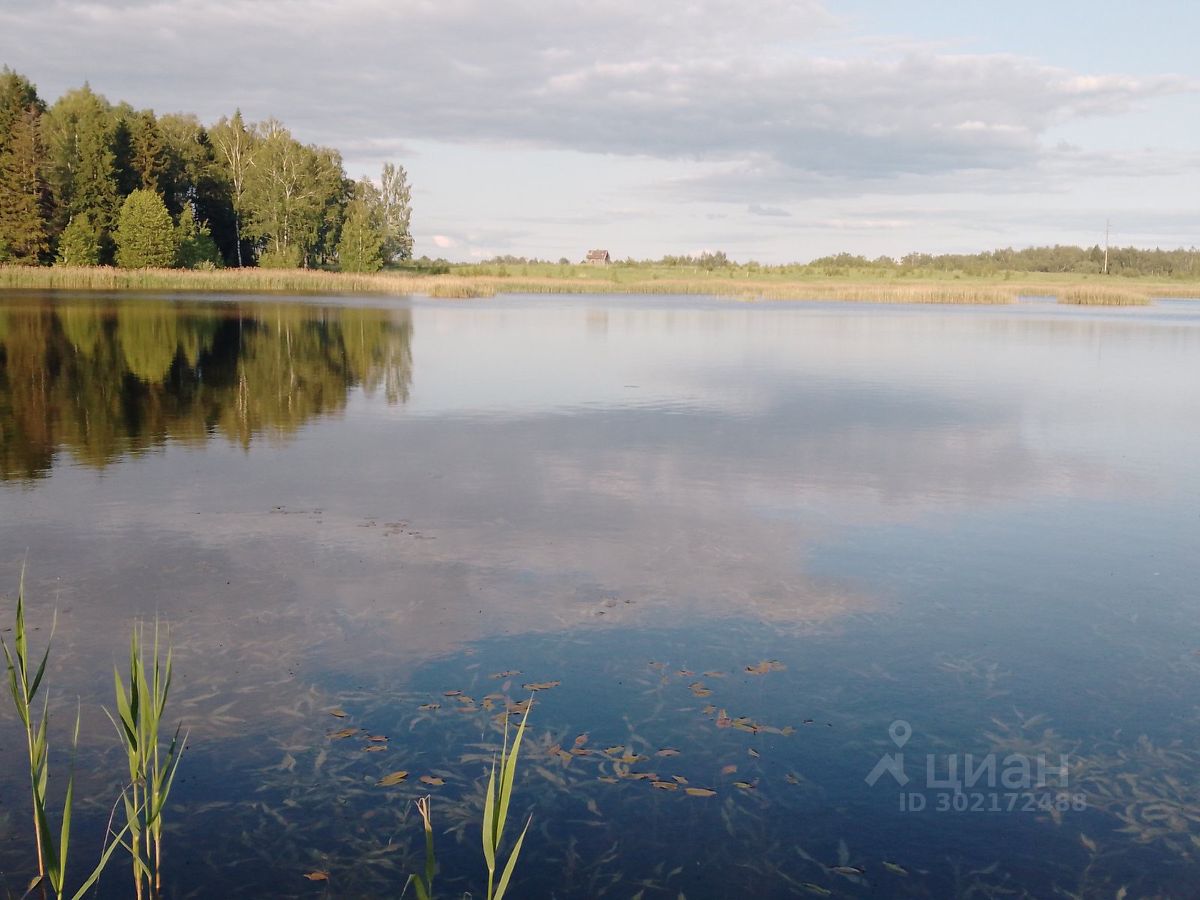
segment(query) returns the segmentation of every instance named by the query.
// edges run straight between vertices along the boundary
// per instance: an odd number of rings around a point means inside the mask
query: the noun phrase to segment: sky
[[[412,182],[415,253],[466,261],[505,254],[578,260],[591,248],[606,248],[617,259],[723,250],[735,259],[779,263],[846,251],[871,257],[912,252],[971,252],[1008,246],[1103,243],[1109,221],[1114,244],[1172,248],[1200,245],[1200,55],[1194,52],[1200,4],[1180,1],[1033,0],[840,0],[252,0],[0,0],[0,61],[30,78],[48,101],[85,82],[110,99],[161,112],[192,112],[208,124],[240,108],[251,121],[276,116],[302,141],[339,148],[349,175],[375,177],[386,160],[404,165]]]

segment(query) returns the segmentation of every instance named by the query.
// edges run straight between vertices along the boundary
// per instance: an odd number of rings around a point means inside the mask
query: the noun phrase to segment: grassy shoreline
[[[399,272],[360,274],[305,270],[252,269],[196,270],[0,266],[0,289],[115,291],[170,291],[323,294],[423,295],[443,299],[491,297],[499,293],[706,295],[747,301],[766,300],[815,300],[890,303],[994,305],[1012,303],[1020,296],[1054,297],[1061,303],[1075,305],[1128,306],[1146,305],[1155,299],[1200,298],[1200,283],[1078,278],[1057,276],[988,278],[887,278],[860,276],[779,279],[767,277],[733,276],[717,272],[615,269],[587,272],[571,266],[559,274],[479,274],[471,272],[433,275]]]

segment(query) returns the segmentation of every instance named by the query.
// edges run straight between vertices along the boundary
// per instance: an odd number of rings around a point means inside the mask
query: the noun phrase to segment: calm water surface
[[[0,294],[0,592],[9,621],[22,563],[39,646],[59,610],[50,674],[57,775],[66,769],[67,726],[79,697],[84,715],[75,850],[81,868],[98,846],[123,763],[102,706],[134,618],[170,622],[177,681],[171,707],[192,734],[168,815],[167,880],[171,897],[396,896],[423,849],[411,800],[432,793],[443,896],[482,895],[481,790],[506,705],[537,691],[513,811],[533,818],[513,890],[517,897],[1200,897],[1200,303],[1107,312],[1030,303],[1000,309],[721,302],[691,298],[523,297],[451,302]],[[21,894],[33,864],[16,719],[7,708],[0,720],[0,864],[6,889]],[[102,897],[128,896],[124,860],[104,875]],[[399,787],[375,783],[399,768],[411,773]],[[387,736],[385,751],[365,753],[368,735]]]

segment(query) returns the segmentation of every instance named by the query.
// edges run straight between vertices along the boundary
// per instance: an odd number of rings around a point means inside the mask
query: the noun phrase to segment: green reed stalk
[[[434,850],[430,805],[431,798],[427,796],[416,801],[418,811],[422,817],[425,835],[426,854],[424,875],[410,874],[401,897],[406,892],[409,884],[414,885],[418,900],[432,900],[433,892],[433,880],[436,873],[436,860]]]
[[[505,718],[504,743],[499,760],[500,780],[496,779],[497,766],[494,759],[486,794],[483,825],[483,849],[488,872],[487,900],[502,900],[507,888],[532,817],[527,820],[525,827],[513,847],[498,883],[494,880],[498,854],[507,820],[519,751],[532,703],[532,697],[510,749],[508,743],[508,718]]]
[[[160,746],[160,730],[172,679],[172,648],[167,642],[165,661],[160,651],[160,631],[156,621],[149,669],[142,648],[145,627],[139,622],[134,625],[130,644],[128,688],[122,681],[119,670],[114,669],[117,718],[108,713],[119,735],[126,753],[130,783],[123,797],[130,837],[126,845],[132,858],[136,895],[139,900],[147,895],[153,900],[161,896],[162,836],[162,814],[180,762],[186,735],[180,740],[181,725],[177,727],[165,751]]]
[[[48,811],[49,761],[48,726],[48,696],[43,700],[40,720],[34,721],[34,701],[42,684],[54,631],[52,626],[50,639],[32,678],[24,606],[24,570],[22,568],[13,633],[13,649],[0,637],[0,642],[6,662],[9,686],[17,712],[25,731],[35,835],[38,855],[38,874],[28,889],[40,888],[43,898],[48,896],[47,886],[59,900],[67,896],[65,883],[69,854],[74,785],[74,763],[80,727],[80,715],[78,709],[72,739],[72,761],[66,785],[59,836],[56,842],[50,827]],[[80,900],[98,879],[124,834],[123,830],[112,842],[106,842],[98,863],[82,886],[71,896],[73,900]]]

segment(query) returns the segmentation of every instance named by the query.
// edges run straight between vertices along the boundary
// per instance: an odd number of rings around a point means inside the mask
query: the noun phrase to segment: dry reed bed
[[[1087,286],[1063,289],[1057,292],[1058,303],[1069,305],[1102,306],[1142,306],[1150,304],[1150,296],[1144,290]]]
[[[913,304],[986,305],[1009,304],[1021,295],[1056,297],[1062,304],[1110,306],[1147,305],[1151,298],[1198,297],[1200,287],[1155,284],[1105,285],[1017,282],[1000,285],[983,282],[918,282],[899,284],[893,282],[729,280],[712,277],[618,281],[615,274],[566,278],[539,276],[424,275],[388,272],[361,274],[306,270],[232,269],[200,271],[169,269],[142,269],[0,266],[0,289],[22,289],[247,292],[291,294],[369,294],[393,296],[422,295],[444,299],[491,297],[499,293],[560,294],[630,294],[715,296],[746,300],[802,300]]]

